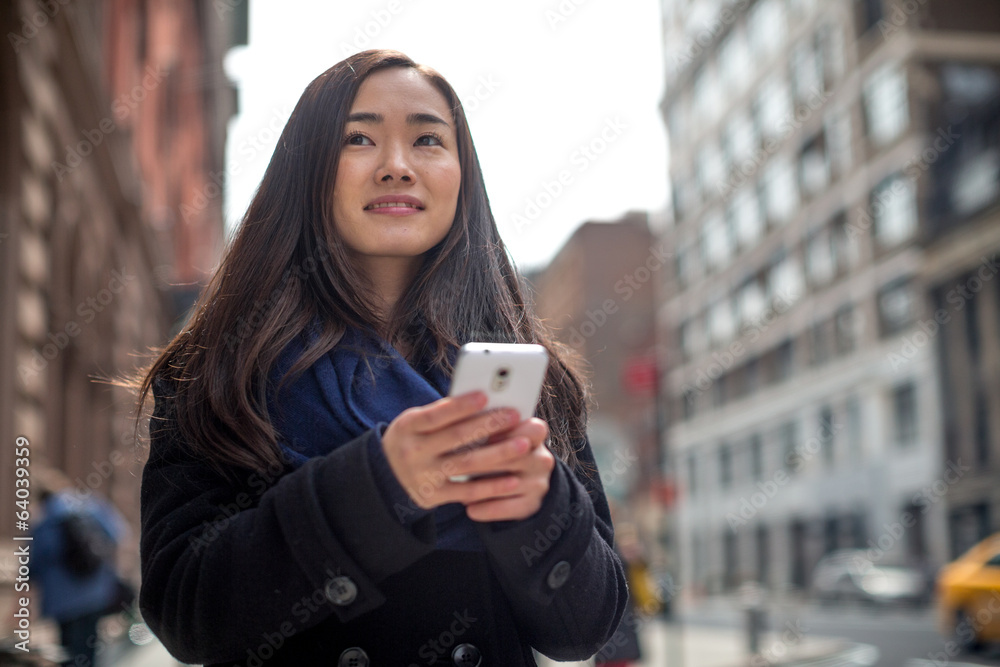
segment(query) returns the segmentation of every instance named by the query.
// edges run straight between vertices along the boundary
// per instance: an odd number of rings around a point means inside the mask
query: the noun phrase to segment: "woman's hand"
[[[551,472],[555,464],[554,457],[544,443],[548,436],[548,428],[544,421],[534,418],[521,421],[515,410],[502,409],[473,417],[485,406],[486,397],[481,391],[457,397],[447,397],[427,405],[406,410],[390,423],[382,438],[383,447],[391,468],[400,483],[417,505],[426,509],[452,502],[465,503],[469,518],[479,521],[516,520],[526,518],[537,512],[548,489]],[[453,483],[448,478],[456,475],[484,475],[491,477]],[[462,446],[483,443],[472,447]]]

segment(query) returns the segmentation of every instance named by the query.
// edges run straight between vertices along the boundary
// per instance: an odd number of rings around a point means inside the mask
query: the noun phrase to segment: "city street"
[[[866,664],[875,667],[962,667],[966,665],[1000,665],[1000,653],[996,650],[979,656],[947,655],[947,640],[938,634],[933,608],[914,610],[901,609],[881,610],[851,605],[836,607],[821,607],[810,603],[775,605],[769,612],[769,628],[777,633],[788,627],[800,628],[803,633],[801,642],[827,640],[840,640],[839,659],[799,664],[852,665]],[[737,602],[727,598],[718,598],[700,603],[683,613],[678,624],[669,625],[658,620],[652,622],[643,630],[649,659],[642,664],[688,667],[707,667],[718,663],[701,656],[720,652],[720,645],[728,644],[734,649],[743,651],[746,644],[744,624]],[[869,647],[877,649],[875,662],[866,661],[875,654]],[[760,643],[765,650],[772,645],[766,640]]]

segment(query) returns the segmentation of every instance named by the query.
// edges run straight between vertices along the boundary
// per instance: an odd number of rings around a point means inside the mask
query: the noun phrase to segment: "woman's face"
[[[333,192],[333,214],[336,231],[349,251],[370,268],[385,260],[396,261],[409,258],[414,269],[417,259],[445,237],[455,217],[461,174],[454,121],[446,100],[432,84],[411,67],[394,67],[372,73],[361,85],[347,121]]]

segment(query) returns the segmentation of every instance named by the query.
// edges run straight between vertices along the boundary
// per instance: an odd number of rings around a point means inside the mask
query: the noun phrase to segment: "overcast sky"
[[[611,220],[631,209],[662,211],[667,201],[666,138],[658,108],[664,82],[658,0],[571,0],[484,2],[476,0],[395,0],[316,2],[250,2],[250,46],[231,52],[226,69],[239,87],[241,113],[230,124],[226,169],[230,184],[226,205],[227,224],[234,226],[242,216],[271,156],[278,134],[307,83],[348,54],[369,48],[394,48],[438,70],[448,79],[463,101],[484,174],[490,201],[502,235],[520,269],[545,265],[577,226],[587,220]]]

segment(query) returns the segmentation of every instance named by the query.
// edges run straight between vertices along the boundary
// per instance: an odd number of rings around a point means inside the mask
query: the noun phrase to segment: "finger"
[[[455,397],[446,397],[433,402],[427,405],[407,410],[400,417],[406,416],[404,420],[408,429],[420,434],[432,433],[460,421],[465,420],[485,407],[487,400],[485,393],[480,391],[475,391]]]
[[[445,459],[442,466],[444,471],[449,477],[459,475],[478,475],[506,470],[512,464],[525,456],[534,445],[529,439],[523,436],[517,436],[478,448],[450,454]]]
[[[493,498],[506,496],[514,493],[521,483],[517,475],[506,474],[479,479],[475,479],[465,482],[454,482],[448,481],[443,484],[438,494],[440,499],[445,502],[458,502],[466,505]]]
[[[516,495],[492,499],[468,505],[466,509],[467,516],[474,521],[485,522],[507,520],[518,520],[527,518],[535,514],[541,508],[541,497],[536,498],[528,495]]]
[[[491,435],[509,430],[519,424],[519,417],[516,410],[508,409],[495,410],[455,423],[432,434],[428,434],[428,439],[425,446],[427,451],[439,455],[443,455],[465,445],[476,443],[485,444]]]
[[[548,426],[545,421],[535,417],[532,417],[521,422],[516,426],[508,431],[497,433],[491,436],[489,442],[496,442],[518,436],[524,436],[529,438],[533,444],[540,444],[548,438],[549,432]]]

